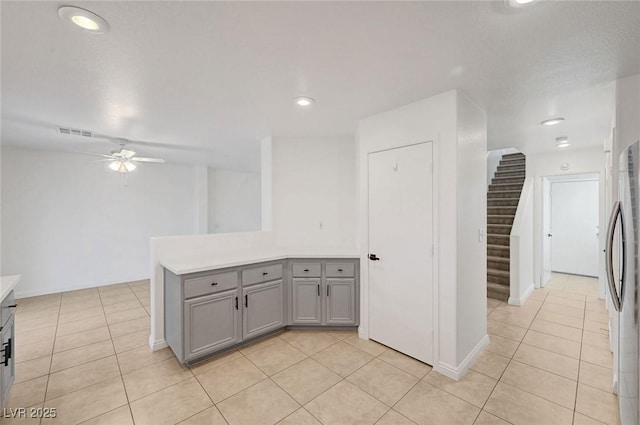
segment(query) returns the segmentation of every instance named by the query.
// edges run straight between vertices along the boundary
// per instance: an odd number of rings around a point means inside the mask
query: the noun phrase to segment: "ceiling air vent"
[[[89,131],[76,129],[66,128],[62,127],[58,127],[58,129],[61,134],[70,135],[89,137],[93,137],[93,133]]]

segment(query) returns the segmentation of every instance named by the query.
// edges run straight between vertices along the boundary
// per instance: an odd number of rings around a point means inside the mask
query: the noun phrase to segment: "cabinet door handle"
[[[306,272],[309,272],[309,269],[305,269],[302,271]]]
[[[17,304],[14,304],[6,306],[6,308],[16,308],[17,306]]]
[[[262,275],[264,276],[268,275],[268,272],[263,272]]]
[[[213,282],[212,281],[211,286],[215,286],[218,285],[218,282]]]
[[[340,268],[336,270],[339,272],[343,272],[343,270],[344,269]]]
[[[7,342],[2,345],[4,345],[4,349],[0,350],[2,352],[4,352],[4,361],[3,359],[4,366],[8,366],[9,364],[9,360],[12,356],[11,345],[11,338],[9,338]]]
[[[320,286],[318,283],[317,288],[317,295],[320,296]]]
[[[248,295],[245,295],[245,307],[248,308]]]
[[[236,295],[235,300],[235,309],[238,310],[239,308],[238,302],[238,298]]]
[[[327,283],[327,298],[329,295],[329,289],[330,287]]]

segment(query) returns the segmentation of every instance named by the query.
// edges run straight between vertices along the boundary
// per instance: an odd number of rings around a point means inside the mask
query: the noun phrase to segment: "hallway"
[[[488,299],[488,328],[491,344],[471,369],[499,380],[483,409],[514,424],[561,424],[590,425],[619,423],[617,397],[612,394],[612,355],[609,349],[608,317],[604,301],[598,299],[598,280],[587,277],[554,273],[546,287],[535,291],[522,307],[512,306],[500,301]],[[504,423],[487,421],[482,423]]]

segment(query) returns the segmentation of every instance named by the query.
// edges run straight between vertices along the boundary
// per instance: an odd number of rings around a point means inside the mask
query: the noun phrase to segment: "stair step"
[[[517,199],[519,200],[521,192],[521,188],[517,190],[503,190],[491,191],[487,193],[488,200],[489,199]]]
[[[520,183],[508,183],[506,184],[493,184],[489,185],[489,191],[521,191],[524,184]]]
[[[517,207],[518,203],[519,203],[519,199],[513,198],[496,198],[492,199],[488,199],[486,204],[490,207],[506,206],[507,207]]]
[[[506,271],[498,270],[487,270],[487,282],[490,283],[499,284],[508,286],[510,279],[510,272]]]
[[[526,177],[526,170],[517,170],[515,171],[496,171],[494,175],[494,179],[496,177]]]
[[[488,234],[487,237],[487,243],[492,245],[509,246],[510,246],[510,235],[504,235]]]
[[[487,229],[487,234],[504,235],[510,235],[512,225],[508,224],[488,224]]]
[[[510,294],[510,289],[508,286],[497,284],[491,283],[487,283],[487,297],[503,301],[508,301]]]
[[[501,206],[491,206],[487,207],[487,214],[490,215],[515,215],[516,213],[517,207]]]
[[[487,215],[487,223],[488,225],[497,224],[505,224],[512,225],[514,220],[514,216],[502,215]]]
[[[487,256],[487,269],[501,270],[506,271],[510,271],[510,259],[508,258],[501,257]]]
[[[506,176],[502,177],[502,176],[499,177],[497,176],[492,179],[492,184],[500,184],[515,183],[524,184],[525,178],[524,174],[523,176]]]
[[[499,172],[504,172],[508,171],[517,172],[515,171],[522,172],[526,172],[526,166],[522,165],[498,165],[497,170]]]
[[[520,152],[515,152],[517,153],[506,154],[502,156],[502,159],[509,158],[509,159],[514,158],[526,158],[524,154]]]
[[[528,159],[524,156],[512,157],[503,156],[500,162],[510,162],[508,163],[515,162],[524,162]]]
[[[492,257],[509,258],[510,254],[510,247],[508,247],[497,245],[488,244],[487,247],[487,255]]]

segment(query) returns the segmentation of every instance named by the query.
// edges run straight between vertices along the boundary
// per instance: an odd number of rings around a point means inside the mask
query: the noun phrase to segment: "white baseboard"
[[[54,294],[71,291],[94,288],[111,285],[149,279],[149,277],[143,277],[138,279],[133,279],[125,281],[95,283],[93,283],[82,285],[69,286],[53,288],[45,288],[33,290],[23,291],[20,290],[20,282],[14,291],[15,297],[17,299],[46,295]]]
[[[485,335],[458,366],[453,366],[443,362],[439,362],[434,368],[435,371],[452,379],[458,381],[465,375],[470,366],[474,363],[484,350],[490,344],[489,336]]]
[[[531,295],[535,288],[533,282],[524,292],[519,298],[512,297],[510,296],[508,300],[508,304],[512,305],[521,306],[525,303],[529,296]]]
[[[151,351],[157,351],[162,349],[168,347],[167,341],[163,339],[154,341],[151,335],[149,337],[149,345],[151,349]]]
[[[362,326],[359,326],[358,329],[358,335],[360,339],[364,339],[368,340],[369,338],[367,330]]]

